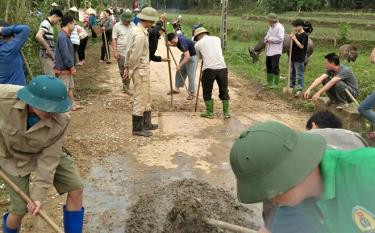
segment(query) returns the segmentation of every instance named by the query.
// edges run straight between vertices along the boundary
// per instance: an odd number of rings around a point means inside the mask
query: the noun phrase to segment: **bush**
[[[348,40],[348,36],[350,29],[350,24],[346,22],[343,22],[339,24],[338,32],[339,38],[341,41],[346,42]]]

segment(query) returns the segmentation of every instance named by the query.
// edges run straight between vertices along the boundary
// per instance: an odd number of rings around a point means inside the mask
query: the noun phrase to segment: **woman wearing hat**
[[[270,26],[270,27],[265,38],[264,38],[266,46],[266,57],[267,77],[267,81],[266,85],[271,88],[274,88],[278,86],[280,78],[280,71],[279,64],[283,49],[283,45],[285,30],[283,26],[279,21],[277,14],[271,13],[267,16],[267,20]]]
[[[0,167],[20,189],[27,194],[31,193],[32,203],[25,203],[16,192],[6,185],[6,189],[10,197],[10,203],[9,212],[4,213],[3,222],[3,233],[15,233],[19,232],[23,218],[27,212],[35,216],[42,207],[42,202],[46,199],[49,187],[54,186],[59,194],[68,193],[66,203],[63,209],[64,213],[64,228],[66,233],[82,233],[84,213],[82,203],[83,183],[71,159],[63,150],[63,145],[70,119],[66,112],[70,111],[72,103],[67,94],[67,90],[63,82],[57,78],[50,76],[37,76],[26,87],[11,85],[0,85]],[[31,172],[35,174],[34,180],[31,192],[29,190]]]

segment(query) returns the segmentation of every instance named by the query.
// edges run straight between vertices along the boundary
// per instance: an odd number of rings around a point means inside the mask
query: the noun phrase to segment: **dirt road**
[[[194,112],[194,102],[186,100],[187,94],[185,90],[179,95],[174,95],[174,106],[170,107],[169,98],[166,94],[169,89],[167,63],[152,63],[151,68],[153,115],[160,128],[152,138],[140,138],[131,136],[131,96],[121,93],[121,83],[116,63],[99,65],[99,46],[89,45],[87,65],[79,68],[78,79],[79,92],[86,109],[72,114],[72,122],[66,144],[80,170],[85,181],[85,191],[84,198],[86,210],[85,232],[96,233],[123,233],[126,228],[127,209],[136,201],[138,196],[164,184],[184,178],[194,178],[228,190],[235,194],[235,180],[228,161],[229,151],[234,140],[239,134],[255,121],[276,120],[285,123],[294,128],[303,129],[308,115],[297,111],[288,103],[280,99],[272,92],[264,91],[230,72],[230,89],[232,118],[226,121],[222,119],[221,103],[218,99],[216,85],[214,95],[217,117],[212,120],[204,119]],[[51,190],[51,197],[46,203],[46,211],[62,226],[62,218],[61,205],[66,197],[56,197]],[[165,56],[166,50],[161,41],[157,54]],[[33,232],[30,220],[24,226],[25,232]],[[251,207],[259,213],[257,223],[261,224],[259,206],[255,205]],[[200,100],[199,111],[204,110],[203,101]],[[178,59],[179,51],[172,49]]]

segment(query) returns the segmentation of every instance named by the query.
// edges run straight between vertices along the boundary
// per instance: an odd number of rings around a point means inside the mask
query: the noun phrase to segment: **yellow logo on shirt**
[[[358,228],[361,232],[371,233],[375,233],[375,219],[374,214],[373,214],[369,211],[363,207],[359,206],[357,206],[353,208],[352,214],[353,220]]]

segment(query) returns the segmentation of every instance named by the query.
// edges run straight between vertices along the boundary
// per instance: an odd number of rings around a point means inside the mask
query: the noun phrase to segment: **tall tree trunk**
[[[4,20],[7,22],[9,18],[8,19],[9,15],[10,5],[11,0],[7,0],[6,3],[6,7],[5,11]]]

